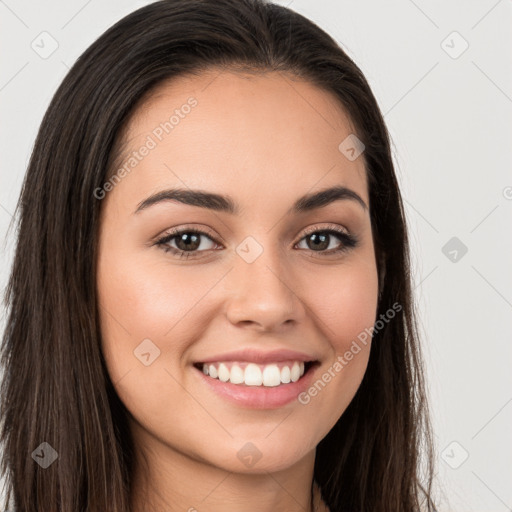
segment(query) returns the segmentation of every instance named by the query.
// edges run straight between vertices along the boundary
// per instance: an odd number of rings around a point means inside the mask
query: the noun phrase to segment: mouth
[[[321,364],[319,361],[306,361],[290,360],[264,364],[258,364],[246,361],[200,362],[194,363],[194,367],[206,376],[212,379],[242,387],[285,387],[301,380],[310,373],[313,368]]]

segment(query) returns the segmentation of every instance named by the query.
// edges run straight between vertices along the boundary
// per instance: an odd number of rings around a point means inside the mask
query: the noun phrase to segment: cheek
[[[362,332],[374,324],[376,317],[378,286],[377,268],[372,264],[365,265],[357,263],[339,267],[335,272],[331,269],[326,273],[318,272],[308,286],[310,287],[307,293],[309,305],[319,320],[319,327],[337,352],[344,352],[347,346]]]
[[[370,328],[374,325],[376,318],[378,287],[377,271],[374,265],[347,265],[335,272],[318,273],[308,293],[309,304],[313,313],[312,317],[330,345],[330,357],[319,370],[316,379],[305,393],[298,400],[316,416],[324,418],[319,435],[323,436],[333,427],[350,403],[358,389],[366,371],[371,345]]]
[[[182,380],[179,361],[186,347],[194,337],[194,331],[188,319],[194,307],[208,289],[208,284],[191,286],[192,281],[186,277],[186,272],[177,271],[171,278],[162,266],[143,258],[137,258],[105,251],[105,257],[100,257],[98,268],[98,292],[102,339],[102,348],[109,374],[119,397],[130,412],[142,424],[150,417],[151,427],[160,432],[168,428],[169,419],[162,411],[162,403],[169,404],[187,400],[175,379]],[[176,429],[180,427],[183,416],[179,416],[175,423]]]
[[[100,300],[111,315],[104,314],[107,323],[118,321],[131,335],[134,342],[141,337],[164,338],[184,316],[198,303],[210,284],[205,280],[199,280],[192,275],[193,270],[183,267],[178,269],[170,275],[168,266],[160,262],[156,263],[149,258],[131,257],[125,255],[110,267],[106,261],[103,266],[109,270],[99,273]]]
[[[219,281],[219,271],[204,272],[192,265],[175,266],[171,273],[166,258],[155,258],[150,250],[147,255],[133,254],[117,254],[107,248],[99,259],[98,272],[98,291],[103,350],[112,381],[116,382],[129,372],[131,379],[140,374],[143,378],[140,385],[148,389],[152,384],[156,390],[161,387],[162,381],[168,382],[170,378],[164,369],[173,367],[175,371],[181,372],[181,361],[188,347],[204,334],[204,324],[210,317],[204,306],[206,293]],[[147,366],[136,356],[149,352],[151,364]]]

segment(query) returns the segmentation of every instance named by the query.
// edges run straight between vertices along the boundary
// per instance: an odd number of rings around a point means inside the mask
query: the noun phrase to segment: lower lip
[[[297,399],[298,395],[306,390],[310,385],[319,366],[316,362],[298,381],[273,387],[257,386],[248,386],[241,384],[234,384],[227,382],[223,382],[216,378],[215,379],[206,375],[200,370],[194,367],[194,369],[208,386],[216,393],[231,402],[243,407],[258,409],[274,409],[284,406]]]

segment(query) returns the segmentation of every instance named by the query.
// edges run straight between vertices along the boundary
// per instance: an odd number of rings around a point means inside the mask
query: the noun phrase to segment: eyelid
[[[298,241],[302,240],[306,236],[312,233],[319,231],[327,231],[331,230],[348,235],[351,235],[350,231],[342,226],[336,224],[332,224],[328,223],[327,226],[323,226],[319,227],[318,225],[311,226],[304,229],[299,240]]]
[[[209,228],[205,226],[200,226],[193,224],[185,224],[177,227],[170,228],[163,233],[155,237],[154,242],[156,242],[172,235],[176,236],[184,232],[196,232],[202,235],[206,235],[212,239],[212,241],[217,243],[217,239],[222,240],[222,238],[215,233]]]

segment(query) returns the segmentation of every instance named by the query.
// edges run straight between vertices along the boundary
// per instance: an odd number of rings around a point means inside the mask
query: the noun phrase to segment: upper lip
[[[228,361],[237,361],[252,362],[258,364],[263,364],[275,362],[289,361],[289,360],[306,362],[311,361],[317,361],[316,357],[306,353],[285,349],[273,350],[264,352],[260,350],[248,349],[241,350],[220,354],[205,358],[197,362],[206,363],[210,363]]]

